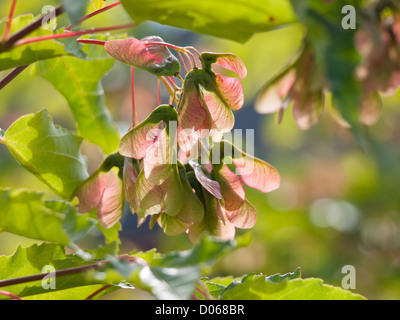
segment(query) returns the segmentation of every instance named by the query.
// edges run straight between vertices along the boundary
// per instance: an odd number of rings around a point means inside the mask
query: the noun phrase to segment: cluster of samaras
[[[255,225],[257,214],[256,209],[246,198],[244,184],[267,193],[279,187],[280,177],[275,168],[263,161],[247,154],[223,138],[224,134],[230,132],[235,124],[232,110],[241,109],[244,101],[242,85],[238,78],[222,76],[213,72],[212,65],[217,64],[236,73],[243,80],[247,72],[243,62],[234,54],[200,53],[192,47],[182,48],[164,42],[161,38],[152,36],[140,40],[132,38],[104,42],[104,49],[114,59],[134,67],[143,69],[157,76],[166,86],[170,93],[169,105],[160,105],[141,123],[133,123],[130,130],[121,139],[118,154],[111,155],[95,173],[79,187],[75,194],[79,199],[79,212],[87,212],[97,208],[98,218],[103,227],[112,227],[122,216],[124,199],[129,202],[132,211],[138,215],[140,225],[150,217],[150,228],[157,222],[168,236],[187,232],[191,241],[195,241],[204,233],[224,239],[232,239],[235,235],[235,228],[250,228]],[[167,48],[173,48],[179,53],[180,61]],[[180,76],[181,62],[186,72],[184,79]],[[177,86],[176,79],[182,82],[182,87]],[[185,66],[184,55],[190,67]]]

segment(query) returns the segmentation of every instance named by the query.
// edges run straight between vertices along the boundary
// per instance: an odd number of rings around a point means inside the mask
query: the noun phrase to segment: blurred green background
[[[248,76],[243,81],[245,96],[245,107],[236,113],[236,129],[255,129],[255,155],[274,165],[282,177],[282,188],[269,194],[247,189],[247,198],[258,208],[258,223],[249,231],[253,238],[251,245],[240,249],[221,260],[211,272],[209,276],[240,275],[254,272],[266,274],[285,273],[301,267],[303,277],[317,277],[332,285],[341,286],[343,265],[353,265],[356,270],[356,292],[370,299],[400,299],[400,114],[399,110],[400,94],[384,99],[383,113],[377,124],[368,129],[369,148],[363,151],[357,147],[350,132],[338,126],[325,109],[321,123],[307,131],[301,131],[296,126],[288,108],[281,124],[277,125],[275,115],[261,115],[254,112],[254,101],[258,90],[287,63],[300,44],[302,35],[300,27],[295,25],[256,35],[244,45],[153,23],[146,23],[128,31],[131,36],[139,38],[149,35],[159,35],[167,42],[185,46],[192,45],[200,51],[233,52],[240,56],[248,68]],[[74,130],[74,119],[65,100],[45,79],[31,75],[29,67],[0,93],[0,128],[5,129],[20,116],[47,108],[58,125]],[[146,226],[136,229],[136,218],[126,209],[122,221],[122,252],[151,249],[156,246],[161,253],[192,247],[186,236],[166,237],[157,226],[150,232]],[[116,62],[112,71],[102,79],[108,106],[123,135],[129,125],[131,102],[129,67]],[[46,186],[17,164],[4,146],[0,146],[0,187],[40,189],[52,194]],[[145,118],[157,104],[157,78],[137,70],[135,95],[140,119]],[[117,25],[128,22],[130,17],[119,7],[84,23],[82,27]],[[27,246],[35,241],[6,233],[0,233],[0,254],[11,254],[18,245]],[[105,157],[97,146],[84,142],[82,151],[88,158],[89,169],[92,173]],[[37,1],[18,2],[16,14],[30,13],[39,14],[43,5],[58,4],[54,1]],[[81,246],[96,247],[99,236],[94,230]],[[1,1],[0,6],[0,18],[8,14],[8,1]],[[60,17],[59,26],[68,24],[65,17]],[[162,100],[167,101],[166,91]],[[2,72],[0,76],[4,77],[8,72]]]

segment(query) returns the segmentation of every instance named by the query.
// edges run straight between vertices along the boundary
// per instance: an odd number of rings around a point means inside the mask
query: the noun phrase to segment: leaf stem
[[[105,45],[105,41],[101,40],[89,39],[77,39],[76,41],[80,43],[91,44],[100,45],[104,46]]]
[[[137,114],[136,109],[135,98],[134,75],[134,67],[131,66],[131,86],[132,104],[132,128],[136,126],[139,123]]]
[[[186,58],[187,58],[188,61],[190,66],[190,69],[193,69],[196,65],[195,63],[193,66],[193,61],[192,63],[193,57],[191,61],[191,58],[188,53],[189,52],[184,51],[183,53],[184,53]]]
[[[0,81],[0,90],[2,89],[9,83],[24,70],[30,65],[23,65],[25,66],[20,66],[15,68]]]
[[[167,89],[171,96],[172,95],[174,94],[174,90],[173,88],[168,81],[164,76],[162,76],[158,78],[160,78],[160,79],[163,83]]]
[[[178,51],[178,54],[184,68],[186,73],[188,73],[188,69],[187,68],[184,60],[182,55],[180,51]]]
[[[84,299],[87,300],[92,300],[93,296],[94,297],[103,291],[113,286],[111,285],[106,285],[101,288],[97,290],[90,295],[86,298]]]
[[[161,42],[148,42],[150,43],[145,43],[146,46],[149,46],[160,45],[172,48],[178,51],[184,51],[184,49],[183,48],[169,43]]]
[[[46,36],[42,36],[25,39],[20,40],[15,43],[16,46],[32,43],[42,41],[62,38],[66,38],[84,35],[85,34],[115,30],[120,29],[130,28],[135,24],[131,23],[120,25],[110,27],[94,28],[72,32],[50,35]]]
[[[161,42],[150,42],[145,44],[147,46],[160,45],[168,47],[175,49],[178,53],[181,52],[182,52],[187,55],[187,54],[190,55],[191,58],[194,65],[195,68],[196,66],[195,58],[192,52],[188,50],[190,49],[196,52],[200,58],[200,53],[193,47],[180,47],[169,43]]]
[[[79,19],[77,23],[69,26],[66,28],[64,29],[67,31],[71,30],[73,27],[88,19],[101,13],[108,10],[120,5],[120,1],[119,1],[115,3],[104,7],[93,12]]]
[[[0,295],[8,296],[9,297],[14,299],[15,300],[23,300],[22,298],[7,291],[0,290]]]
[[[17,0],[12,0],[11,3],[10,9],[8,17],[8,19],[2,38],[2,40],[5,41],[8,39],[11,29],[12,22],[15,10]]]
[[[158,101],[158,105],[161,105],[161,90],[160,79],[158,76],[157,81],[157,87]]]

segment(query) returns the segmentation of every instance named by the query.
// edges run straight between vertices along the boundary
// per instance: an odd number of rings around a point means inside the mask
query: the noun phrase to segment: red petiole
[[[77,39],[76,41],[80,43],[91,44],[100,45],[104,46],[105,45],[105,41],[101,40],[89,39]]]
[[[11,29],[12,22],[15,10],[17,0],[12,0],[8,17],[8,20],[6,25],[5,30],[3,34],[2,39],[4,41],[8,39]]]
[[[55,39],[66,38],[84,35],[85,34],[108,31],[133,27],[134,23],[129,23],[127,24],[109,27],[98,28],[94,28],[86,30],[77,31],[51,35],[46,36],[42,36],[25,39],[20,40],[15,43],[16,46],[32,43],[42,41]]]
[[[104,7],[104,8],[99,9],[79,19],[77,23],[66,28],[65,27],[65,31],[69,31],[70,30],[75,26],[88,19],[101,13],[109,10],[121,4],[120,3],[119,1],[115,3]]]
[[[0,290],[0,295],[3,295],[11,298],[15,300],[23,300],[22,298],[18,296],[7,291]]]

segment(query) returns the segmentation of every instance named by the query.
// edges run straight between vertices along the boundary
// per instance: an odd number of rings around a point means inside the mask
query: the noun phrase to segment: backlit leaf
[[[116,60],[134,67],[142,69],[158,76],[172,76],[180,72],[180,64],[177,58],[173,55],[171,53],[167,47],[160,45],[147,45],[145,43],[164,42],[159,36],[150,36],[140,40],[133,38],[114,40],[106,41],[104,48],[109,55]]]
[[[45,241],[54,242],[67,245],[71,242],[78,242],[94,226],[95,221],[86,215],[77,215],[76,209],[69,203],[62,201],[44,201],[44,193],[40,192],[23,189],[12,190],[10,189],[0,189],[0,230],[30,238]]]
[[[60,41],[54,40],[49,40],[45,41],[41,41],[15,47],[0,53],[0,71],[10,69],[19,66],[28,65],[37,61],[63,56],[71,55],[71,53],[67,51],[64,45]],[[13,22],[11,26],[11,32],[12,34],[20,30],[24,27],[35,21],[35,19],[33,15],[28,14],[19,16],[13,18]],[[29,34],[29,37],[34,37],[50,35],[52,34],[52,30],[47,30],[43,28],[39,28]],[[3,34],[6,23],[4,18],[0,23],[0,34]],[[2,45],[0,41],[0,49]]]
[[[88,61],[79,59],[72,57],[62,57],[58,58],[39,62],[35,67],[35,72],[42,77],[50,82],[66,99],[74,115],[77,125],[78,133],[90,142],[98,144],[107,155],[117,150],[119,141],[119,132],[105,104],[104,92],[100,80],[111,68],[113,64],[112,59],[99,59]]]
[[[170,106],[166,105],[163,105],[156,108],[146,119],[136,126],[128,131],[121,139],[119,147],[119,153],[124,156],[137,159],[141,159],[145,157],[151,146],[155,143],[160,131],[158,128],[161,121],[164,121],[169,129],[169,122],[176,121],[177,117],[176,110]]]
[[[9,150],[16,160],[27,169],[48,185],[52,190],[65,199],[69,199],[76,188],[81,183],[88,177],[86,161],[80,152],[80,146],[82,139],[76,136],[71,132],[53,124],[53,122],[48,113],[45,109],[35,114],[30,114],[23,116],[14,122],[5,133],[4,137],[4,141]]]
[[[194,2],[190,2],[182,0],[177,0],[172,2],[143,0],[122,0],[121,2],[131,17],[137,24],[147,20],[151,20],[159,23],[229,39],[244,43],[256,32],[266,31],[278,26],[293,22],[296,20],[289,1],[283,0],[278,1],[272,0],[261,0],[217,1],[219,2],[202,0]]]
[[[97,217],[102,227],[109,228],[116,224],[120,219],[122,215],[124,207],[124,202],[122,181],[118,176],[118,169],[112,168],[109,172],[98,171],[82,184],[75,193],[79,200],[78,210],[82,213],[89,212],[97,208]]]

